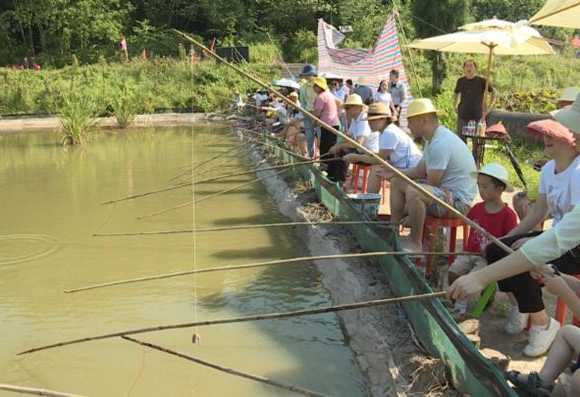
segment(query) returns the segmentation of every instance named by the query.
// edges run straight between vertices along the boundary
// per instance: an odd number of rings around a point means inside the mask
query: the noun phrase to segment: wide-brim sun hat
[[[348,95],[343,105],[344,107],[351,106],[365,106],[361,97],[357,94],[350,94],[352,95]]]
[[[366,120],[369,121],[388,118],[392,118],[392,113],[389,107],[385,103],[381,102],[375,102],[370,105],[368,109],[367,114]]]
[[[578,87],[568,87],[563,90],[561,95],[557,100],[557,101],[564,102],[574,102],[576,98],[580,92],[580,88]]]
[[[322,77],[315,77],[313,80],[313,84],[319,87],[324,90],[328,90],[328,85],[326,79]]]
[[[513,192],[514,188],[509,181],[509,175],[506,169],[501,165],[497,163],[490,163],[483,166],[480,170],[476,172],[472,172],[472,176],[477,177],[477,175],[485,175],[496,179],[500,181],[505,184],[506,188],[505,189],[506,192]]]
[[[374,80],[371,78],[367,76],[363,76],[358,79],[357,83],[362,86],[371,86],[374,84]]]
[[[569,129],[557,121],[550,119],[541,120],[532,122],[527,125],[528,132],[534,135],[543,137],[544,136],[552,138],[565,143],[571,146],[575,146],[575,141],[574,136]]]
[[[566,127],[572,132],[576,134],[580,135],[580,94],[578,94],[573,104],[568,108],[562,109],[553,113],[553,117],[560,123]]]
[[[407,119],[418,116],[428,114],[437,114],[437,110],[430,99],[424,98],[419,98],[411,101],[408,106],[407,111]]]

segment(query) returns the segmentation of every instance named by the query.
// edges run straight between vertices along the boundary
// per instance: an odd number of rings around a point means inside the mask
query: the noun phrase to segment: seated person
[[[517,371],[509,371],[506,378],[518,389],[535,396],[551,396],[555,383],[561,373],[570,367],[572,374],[570,387],[573,397],[580,389],[580,362],[580,328],[574,325],[565,325],[558,332],[550,349],[546,360],[540,371],[527,374],[521,374]],[[553,294],[561,298],[573,312],[576,317],[580,317],[580,280],[568,275],[560,275],[547,271],[543,279],[546,289]]]
[[[524,219],[534,204],[535,199],[531,197],[529,193],[524,191],[516,194],[513,198],[512,204],[520,220]],[[556,103],[557,109],[562,109],[571,105],[574,101],[576,97],[580,92],[580,88],[576,87],[567,87],[562,92]],[[538,171],[546,164],[547,160],[539,160],[534,163],[533,168]],[[543,220],[533,229],[536,231],[543,231]],[[558,110],[551,112],[552,114]]]
[[[466,216],[481,226],[495,237],[502,237],[511,231],[517,224],[517,215],[502,199],[503,191],[514,191],[508,180],[508,173],[505,168],[498,164],[491,163],[484,166],[477,174],[477,182],[480,195],[483,201],[474,205],[469,211]],[[448,278],[450,284],[461,276],[475,270],[482,269],[488,263],[480,256],[489,242],[480,232],[472,228],[469,233],[468,240],[464,244],[464,252],[472,252],[478,256],[458,256],[449,268]],[[467,301],[459,300],[455,304],[456,314],[465,315],[467,308]]]
[[[409,169],[415,167],[419,163],[422,158],[421,151],[416,145],[411,137],[394,123],[391,109],[383,103],[373,103],[369,108],[367,120],[372,130],[380,132],[379,139],[379,156],[397,168],[402,169]],[[378,164],[377,160],[372,157],[367,155],[352,154],[345,157],[345,161],[352,162],[361,162],[369,164],[373,164],[369,177],[367,187],[367,191],[371,193],[378,193],[381,180],[384,176],[383,167],[375,164]]]
[[[302,156],[307,156],[307,145],[303,127],[303,122],[304,116],[301,112],[291,106],[287,106],[287,115],[284,128],[280,135],[292,147]],[[300,105],[298,93],[293,92],[288,95],[288,98],[294,102],[298,106]]]
[[[423,158],[416,167],[400,171],[411,179],[424,181],[421,186],[439,199],[463,214],[467,213],[476,194],[475,161],[468,147],[458,136],[440,124],[437,115],[437,110],[429,99],[414,99],[409,105],[407,113],[408,125],[414,136],[426,140]],[[386,172],[386,178],[391,180],[390,204],[392,213],[391,219],[393,223],[401,223],[405,218],[405,223],[411,227],[410,238],[402,240],[402,248],[407,251],[416,252],[422,250],[422,243],[424,223],[427,215],[438,217],[455,217],[454,213],[438,203],[431,197],[425,195],[392,172]]]
[[[540,179],[540,185],[537,199],[531,210],[518,226],[508,233],[502,241],[516,250],[526,241],[542,232],[532,231],[538,223],[544,220],[548,212],[553,218],[553,224],[557,225],[565,214],[580,203],[580,157],[576,151],[573,134],[565,127],[553,120],[541,120],[528,124],[528,132],[543,136],[546,155],[553,159],[542,168]],[[529,322],[531,326],[529,334],[529,341],[522,352],[527,356],[536,357],[545,354],[553,341],[560,326],[558,322],[549,317],[545,309],[542,294],[542,286],[527,272],[498,282],[499,290],[512,293],[517,303],[511,310],[504,328],[507,334],[520,334]],[[573,255],[566,254],[552,262],[562,273],[573,274],[580,274],[580,260]],[[494,243],[486,248],[486,258],[489,264],[495,262],[508,254]]]
[[[369,149],[374,152],[378,152],[378,134],[373,134],[366,119],[366,114],[367,108],[364,104],[361,97],[357,94],[353,94],[348,96],[343,106],[346,114],[346,122],[345,131],[348,136]],[[347,141],[334,144],[329,150],[329,156],[341,157],[355,150],[353,145]],[[338,162],[340,166],[339,180],[343,182],[346,176],[348,165],[342,161]]]

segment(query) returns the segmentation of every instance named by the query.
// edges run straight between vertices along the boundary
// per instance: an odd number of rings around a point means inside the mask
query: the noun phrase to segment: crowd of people
[[[533,202],[524,195],[515,196],[515,210],[503,200],[504,193],[513,191],[507,169],[496,163],[485,164],[478,170],[473,156],[464,139],[466,128],[474,123],[483,124],[495,100],[495,89],[478,75],[474,60],[465,60],[463,76],[456,83],[457,128],[455,132],[440,123],[437,109],[429,99],[417,98],[408,102],[406,113],[408,132],[399,126],[402,106],[407,100],[407,90],[396,69],[374,89],[368,80],[362,79],[355,84],[351,81],[319,76],[313,64],[303,68],[299,90],[288,93],[288,98],[315,117],[279,103],[275,108],[280,117],[280,136],[305,157],[333,159],[324,166],[328,178],[343,187],[351,163],[370,166],[367,191],[378,192],[381,183],[388,182],[391,222],[409,226],[409,236],[401,239],[403,249],[414,253],[422,250],[424,224],[428,216],[440,218],[456,217],[458,211],[513,249],[511,255],[473,227],[463,248],[475,255],[458,257],[449,269],[449,295],[455,302],[455,311],[460,315],[466,314],[469,301],[491,283],[497,282],[500,290],[507,293],[512,304],[504,329],[507,334],[513,335],[528,331],[528,342],[522,351],[525,356],[540,357],[549,351],[546,363],[540,372],[530,374],[508,373],[509,380],[517,386],[533,392],[551,391],[558,376],[580,352],[580,329],[574,326],[560,324],[546,313],[542,292],[544,288],[561,297],[580,318],[580,281],[573,276],[580,273],[580,146],[576,146],[576,139],[580,138],[580,88],[568,87],[558,104],[559,109],[546,119],[530,123],[527,127],[529,133],[541,137],[548,160],[541,169],[539,189]],[[376,154],[431,194],[426,195],[377,160]],[[367,150],[362,150],[349,141],[339,139],[332,129],[338,129]],[[580,370],[572,375],[574,390],[580,390]],[[552,219],[552,227],[545,231],[540,228],[548,217]],[[486,90],[491,101],[483,101]],[[449,205],[442,207],[435,197]],[[481,200],[474,204],[478,193]]]

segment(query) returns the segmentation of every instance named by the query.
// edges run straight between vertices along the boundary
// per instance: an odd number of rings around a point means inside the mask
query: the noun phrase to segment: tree
[[[412,4],[413,22],[417,35],[423,38],[453,32],[466,22],[469,5],[470,2],[465,0],[440,0],[436,1],[424,0],[414,0]],[[441,89],[441,85],[447,73],[447,66],[443,55],[439,52],[431,51],[428,56],[431,62],[433,77],[432,87],[433,95],[438,94]]]

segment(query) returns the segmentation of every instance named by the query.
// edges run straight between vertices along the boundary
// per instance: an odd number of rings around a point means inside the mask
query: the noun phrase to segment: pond
[[[99,133],[87,146],[63,150],[56,132],[0,134],[0,305],[0,321],[3,331],[0,352],[0,382],[99,396],[265,396],[292,395],[277,389],[223,373],[119,339],[101,340],[16,357],[18,351],[58,341],[149,326],[318,307],[332,304],[315,267],[305,264],[201,274],[66,294],[63,290],[103,282],[197,268],[240,264],[308,255],[293,229],[277,228],[127,237],[94,237],[93,233],[137,232],[208,227],[279,222],[285,221],[259,182],[192,205],[143,219],[138,217],[193,200],[192,190],[186,188],[105,206],[102,201],[158,189],[176,182],[172,179],[192,165],[224,153],[219,159],[195,171],[195,179],[252,169],[243,152],[233,148],[239,144],[224,127],[207,125],[199,127],[151,129]],[[334,396],[367,395],[367,388],[335,314],[177,330],[137,335],[141,339],[226,366]],[[253,174],[197,185],[193,192],[196,200],[255,178]],[[200,336],[200,343],[192,344],[193,332]]]

